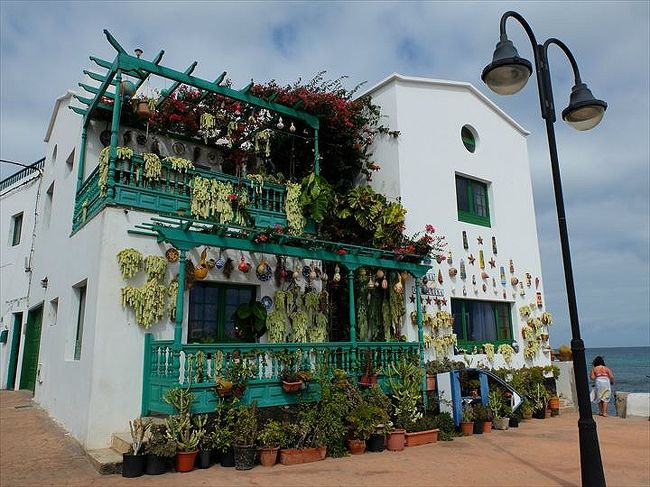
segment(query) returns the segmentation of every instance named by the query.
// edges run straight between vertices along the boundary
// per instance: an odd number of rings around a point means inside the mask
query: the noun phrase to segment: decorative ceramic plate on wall
[[[263,296],[260,301],[262,304],[267,310],[267,311],[271,309],[273,305],[273,301],[271,297],[267,296]]]

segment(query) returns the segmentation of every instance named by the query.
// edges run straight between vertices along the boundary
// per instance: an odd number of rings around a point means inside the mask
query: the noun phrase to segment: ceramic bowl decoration
[[[511,284],[512,286],[516,286],[517,285],[519,281],[518,282],[518,278],[513,276],[511,279]]]
[[[181,142],[176,141],[172,145],[172,149],[175,154],[179,156],[184,154],[186,152],[186,148],[184,144]]]
[[[206,263],[207,267],[210,269],[214,268],[216,265],[216,261],[213,259],[208,259]]]
[[[267,264],[265,263],[262,265],[257,266],[256,275],[259,280],[264,282],[270,280],[273,274],[271,267]]]
[[[178,261],[179,257],[179,251],[172,247],[168,249],[167,249],[165,253],[165,257],[167,258],[168,262],[173,263]]]
[[[216,268],[220,270],[221,269],[223,268],[225,264],[225,260],[224,259],[220,257],[216,262],[215,265]]]
[[[453,267],[451,267],[448,272],[450,277],[452,278],[456,276],[457,274],[457,269]]]
[[[267,311],[270,311],[273,305],[273,301],[271,297],[267,296],[263,296],[260,301]]]
[[[309,273],[310,275],[311,270],[310,266],[306,266],[306,264],[302,269],[302,275],[305,279],[309,278]]]

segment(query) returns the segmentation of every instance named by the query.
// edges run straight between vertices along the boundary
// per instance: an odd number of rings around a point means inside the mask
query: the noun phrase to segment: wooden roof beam
[[[87,70],[83,70],[83,73],[92,79],[101,83],[105,81],[106,77],[102,75]],[[111,83],[114,87],[118,83],[114,80],[113,79]]]
[[[77,84],[85,90],[93,94],[97,94],[99,93],[99,89],[95,87],[83,83],[79,83]],[[104,96],[108,98],[113,99],[115,98],[115,94],[107,91],[101,96]]]

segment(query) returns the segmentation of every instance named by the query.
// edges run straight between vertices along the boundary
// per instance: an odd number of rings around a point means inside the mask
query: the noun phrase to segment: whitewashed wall
[[[369,90],[375,103],[381,106],[389,128],[400,130],[400,136],[396,141],[385,136],[376,140],[375,159],[382,168],[373,178],[372,187],[390,197],[399,197],[407,210],[407,234],[423,231],[426,224],[433,224],[438,234],[445,235],[458,274],[452,279],[449,275],[449,262],[432,263],[431,276],[436,280],[439,269],[443,277],[442,285],[435,281],[435,286],[443,291],[448,304],[440,308],[451,312],[451,297],[507,302],[512,303],[513,336],[520,344],[520,353],[513,360],[513,367],[524,365],[521,328],[524,323],[519,318],[518,307],[535,301],[535,276],[540,278],[539,291],[544,293],[525,130],[467,83],[444,82],[393,75]],[[455,181],[456,173],[488,182],[491,228],[458,221]],[[471,125],[478,135],[476,152],[471,153],[463,146],[460,133],[463,125]],[[498,354],[491,364],[483,354],[469,356],[472,365],[483,364],[500,368],[505,364]],[[509,285],[513,275],[523,282],[525,272],[532,274],[532,287],[524,286],[525,296],[520,296],[520,288]],[[407,319],[404,329],[410,339],[417,339],[417,328]],[[526,364],[543,365],[550,363],[550,356],[540,352],[534,361]],[[493,254],[491,238],[495,236],[497,243],[496,266],[493,270],[488,263]],[[460,279],[460,258],[466,261],[467,281]],[[483,269],[489,274],[486,293],[482,289],[481,273]],[[500,285],[499,266],[505,266],[507,285]],[[463,249],[462,230],[467,232],[469,250]],[[484,251],[485,269],[479,267],[479,249]],[[514,262],[515,274],[508,272],[510,258]],[[407,299],[407,315],[416,308]],[[436,305],[426,305],[428,312],[438,311]],[[473,266],[467,261],[470,254],[477,258]],[[427,350],[427,360],[434,357],[434,350]],[[476,275],[477,293],[472,284],[472,275]],[[412,280],[407,287],[407,297],[413,288]],[[491,277],[496,278],[497,286],[493,289]],[[463,284],[467,288],[467,297],[462,294]],[[483,240],[483,245],[477,244],[479,235]]]

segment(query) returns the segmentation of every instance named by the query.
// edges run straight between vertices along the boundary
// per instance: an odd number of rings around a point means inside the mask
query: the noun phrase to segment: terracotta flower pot
[[[365,452],[366,446],[366,442],[365,440],[355,439],[349,439],[348,442],[348,447],[350,451],[351,454],[356,455],[362,454]]]
[[[427,374],[426,377],[426,383],[427,391],[432,391],[436,390],[436,375],[431,374]]]
[[[388,435],[387,444],[387,449],[391,451],[400,451],[404,450],[405,444],[405,435],[406,431],[403,429],[396,429]]]
[[[260,464],[263,466],[272,467],[277,463],[278,453],[280,449],[278,446],[274,448],[260,448],[259,451]]]
[[[405,443],[407,447],[417,446],[432,443],[436,443],[438,438],[439,429],[433,429],[429,430],[417,432],[407,432],[405,435]]]
[[[549,398],[548,402],[548,406],[552,413],[552,416],[556,416],[559,415],[560,402],[558,396],[553,396]]]
[[[302,381],[290,382],[284,381],[283,379],[282,384],[283,390],[288,393],[292,393],[301,390],[303,383]]]
[[[193,470],[196,457],[199,451],[197,450],[189,452],[176,452],[176,472],[189,472]]]
[[[376,374],[368,375],[363,374],[360,378],[359,381],[359,385],[367,387],[369,387],[375,384],[377,384],[377,378]]]
[[[461,432],[462,432],[464,436],[469,436],[473,435],[474,422],[461,422],[460,427],[461,425]]]
[[[294,448],[288,449],[280,449],[280,463],[284,465],[292,465],[313,462],[323,460],[326,455],[326,447],[317,447],[313,448],[306,448],[298,449]]]
[[[492,429],[492,421],[485,421],[483,424],[483,433],[491,433]]]

